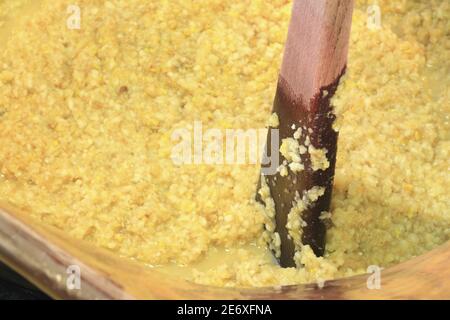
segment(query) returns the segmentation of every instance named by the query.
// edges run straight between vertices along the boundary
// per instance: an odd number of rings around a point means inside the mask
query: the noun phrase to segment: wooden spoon
[[[303,245],[309,245],[317,256],[324,254],[326,226],[321,216],[329,211],[331,199],[337,148],[338,133],[333,129],[333,124],[336,119],[330,101],[336,91],[340,79],[345,73],[354,0],[294,0],[292,16],[273,110],[279,117],[279,138],[281,142],[288,138],[293,142],[298,141],[298,154],[301,159],[297,164],[297,169],[291,170],[289,164],[293,162],[279,153],[280,161],[287,164],[288,176],[283,176],[279,174],[262,176],[266,181],[275,204],[275,231],[279,234],[281,242],[281,254],[278,258],[282,267],[295,267],[294,254],[298,250],[287,228],[288,216],[294,206],[300,202],[307,207],[300,212],[301,225],[298,231]],[[268,135],[268,150],[271,143],[272,128]],[[257,200],[267,205],[259,194]],[[303,166],[304,170],[298,169],[298,165]],[[314,199],[322,193],[319,199]],[[295,164],[290,166],[295,169]]]

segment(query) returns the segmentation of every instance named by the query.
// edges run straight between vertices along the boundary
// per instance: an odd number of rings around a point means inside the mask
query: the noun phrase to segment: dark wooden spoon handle
[[[283,63],[274,104],[274,111],[279,117],[279,132],[280,142],[284,139],[293,137],[299,127],[302,133],[297,139],[300,145],[309,149],[301,157],[301,162],[304,166],[304,170],[299,172],[289,172],[288,176],[269,175],[265,177],[275,204],[275,216],[276,226],[275,231],[279,234],[281,242],[281,251],[280,264],[284,267],[295,267],[294,256],[296,249],[287,229],[288,216],[294,204],[310,190],[316,187],[324,188],[324,194],[307,206],[301,214],[302,224],[302,244],[311,246],[316,255],[323,255],[325,246],[326,224],[320,217],[322,213],[329,211],[336,158],[338,133],[333,129],[333,124],[336,119],[330,101],[336,91],[340,79],[345,72],[347,57],[353,7],[353,0],[295,0],[285,51]],[[319,170],[314,167],[310,150],[325,150],[328,167]],[[269,129],[268,144],[272,141]],[[280,152],[280,161],[286,160]]]

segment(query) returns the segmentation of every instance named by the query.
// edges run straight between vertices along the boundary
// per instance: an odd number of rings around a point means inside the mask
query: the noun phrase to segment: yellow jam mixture
[[[263,242],[263,226],[267,219],[254,200],[260,165],[175,165],[171,159],[174,130],[182,128],[190,129],[199,120],[205,128],[230,129],[264,128],[270,115],[291,9],[291,1],[283,0],[108,0],[0,0],[0,200],[9,202],[43,223],[57,227],[76,239],[81,239],[165,272],[176,273],[198,283],[222,286],[261,286],[312,282],[365,272],[369,265],[388,266],[421,254],[450,239],[449,159],[450,153],[449,126],[450,2],[440,0],[400,0],[356,1],[347,75],[334,100],[339,119],[340,140],[331,213],[332,227],[328,230],[326,256],[320,259],[306,248],[299,258],[304,268],[280,269]],[[80,9],[79,27],[70,24],[76,17],[73,4]]]

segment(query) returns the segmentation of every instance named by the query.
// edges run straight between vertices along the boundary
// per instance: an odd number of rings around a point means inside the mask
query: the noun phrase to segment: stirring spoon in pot
[[[294,0],[292,15],[283,61],[273,108],[274,116],[278,120],[276,126],[277,144],[271,143],[275,136],[274,127],[270,128],[267,141],[267,151],[280,144],[280,148],[271,152],[279,155],[280,165],[276,174],[265,173],[263,164],[257,200],[266,206],[267,211],[271,200],[274,218],[273,234],[271,247],[283,268],[296,266],[296,253],[301,251],[303,245],[309,245],[317,256],[324,255],[326,227],[325,219],[329,213],[336,159],[338,132],[332,127],[336,118],[330,102],[346,69],[347,57],[354,0]]]

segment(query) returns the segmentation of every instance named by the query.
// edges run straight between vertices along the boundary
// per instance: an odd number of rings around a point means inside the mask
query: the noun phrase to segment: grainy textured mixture
[[[282,269],[274,264],[267,250],[260,247],[265,218],[253,200],[259,173],[258,165],[174,166],[170,159],[173,131],[177,128],[190,128],[197,119],[210,128],[263,128],[269,118],[290,12],[290,0],[251,0],[234,1],[212,0],[76,0],[82,11],[81,30],[69,30],[66,25],[67,7],[74,0],[0,0],[0,198],[28,211],[35,218],[65,231],[70,235],[150,265],[165,266],[163,270],[184,270],[186,278],[201,283],[225,286],[255,286],[287,284],[321,280],[363,272],[368,265],[388,266],[420,254],[450,239],[449,161],[450,151],[449,128],[450,2],[438,0],[378,0],[382,15],[382,29],[367,29],[367,7],[372,1],[357,0],[347,76],[334,101],[339,117],[340,140],[332,212],[332,227],[328,232],[326,257],[318,258],[306,248],[299,258],[305,267],[300,269]],[[33,9],[26,14],[13,8],[23,3],[32,3]]]

